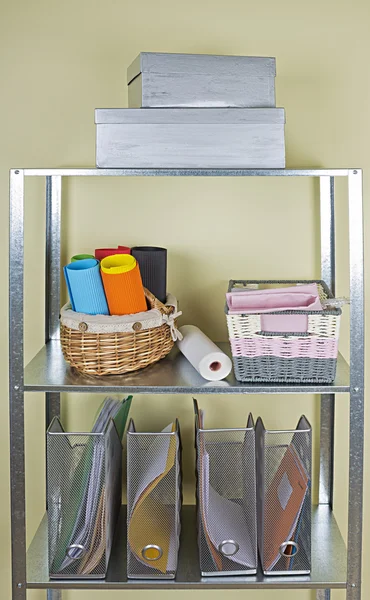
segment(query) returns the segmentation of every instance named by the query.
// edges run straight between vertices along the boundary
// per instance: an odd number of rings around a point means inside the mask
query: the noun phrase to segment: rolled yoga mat
[[[100,263],[102,278],[109,309],[110,315],[120,315],[133,314],[146,311],[147,307],[139,266],[135,258],[128,254],[117,254],[106,257]]]
[[[72,256],[71,261],[71,262],[75,262],[79,260],[92,259],[94,260],[94,256],[89,254],[80,254]]]
[[[132,250],[128,247],[124,246],[119,246],[116,248],[105,248],[95,249],[95,258],[100,261],[109,256],[117,254],[130,254]]]
[[[101,276],[99,262],[95,259],[85,259],[75,261],[64,267],[64,272],[73,311],[94,315],[99,314],[108,315],[109,312]]]
[[[192,325],[187,325],[179,328],[180,333],[183,335],[183,339],[177,341],[177,345],[186,358],[204,379],[211,381],[218,381],[224,379],[232,371],[232,363],[229,357],[224,353],[198,328]]]
[[[165,248],[145,246],[138,246],[131,249],[131,253],[138,261],[144,287],[153,293],[155,297],[163,303],[166,303],[167,287],[167,251]]]

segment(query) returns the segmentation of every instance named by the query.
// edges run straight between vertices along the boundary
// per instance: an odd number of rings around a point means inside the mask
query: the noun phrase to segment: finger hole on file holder
[[[144,559],[150,561],[154,561],[158,560],[162,557],[163,553],[162,549],[159,545],[149,544],[142,549],[142,555]]]
[[[291,557],[295,556],[298,552],[299,550],[299,546],[296,542],[290,541],[288,542],[284,542],[284,543],[280,545],[279,551],[282,556],[287,557]],[[287,554],[287,549],[291,553]]]
[[[71,559],[73,560],[77,560],[81,558],[86,554],[86,550],[84,546],[79,544],[73,544],[69,546],[68,546],[66,551],[66,555]],[[72,552],[78,550],[77,555],[72,554]]]
[[[235,555],[238,551],[239,547],[238,543],[233,540],[225,540],[219,544],[218,549],[224,556],[231,556]]]

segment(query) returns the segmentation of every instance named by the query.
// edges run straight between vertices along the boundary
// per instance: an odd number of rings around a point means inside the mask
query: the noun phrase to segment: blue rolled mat
[[[99,261],[95,259],[83,259],[71,263],[64,267],[64,272],[72,308],[75,311],[93,315],[100,314],[109,315],[109,311],[101,278]]]

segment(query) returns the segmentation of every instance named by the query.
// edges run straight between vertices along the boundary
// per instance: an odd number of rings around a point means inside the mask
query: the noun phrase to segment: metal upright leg
[[[61,176],[46,176],[46,245],[45,268],[45,343],[55,339],[59,339],[60,284],[61,266],[61,246],[60,242],[61,224]],[[60,393],[48,392],[45,395],[45,406],[46,428],[48,427],[54,417],[60,415]],[[62,596],[61,590],[55,590],[49,589],[47,592],[47,600],[61,600]]]
[[[11,170],[10,175],[10,228],[9,257],[10,262],[9,275],[9,348],[10,362],[9,385],[10,427],[10,467],[11,489],[11,534],[12,556],[12,600],[26,600],[26,543],[25,520],[25,472],[24,449],[24,396],[23,377],[24,363],[23,340],[23,277],[24,269],[23,265],[24,245],[24,170]]]
[[[334,177],[326,176],[320,176],[320,215],[321,237],[321,277],[327,284],[332,293],[335,294],[335,230]],[[326,504],[332,507],[333,501],[333,479],[334,457],[334,426],[335,394],[321,394],[320,423],[320,462],[319,485],[319,504]],[[330,589],[317,590],[317,600],[330,600]]]
[[[349,484],[348,530],[347,547],[347,600],[361,600],[361,593],[362,531],[363,487],[363,456],[364,434],[364,295],[363,268],[363,210],[362,187],[362,170],[354,170],[349,172],[349,223],[350,257],[350,365],[351,372],[350,389],[350,429]]]
[[[59,328],[60,294],[61,254],[60,241],[61,219],[61,176],[46,176],[46,245],[45,268],[45,343],[60,337]],[[53,417],[60,414],[60,393],[46,393],[46,428],[49,425]]]

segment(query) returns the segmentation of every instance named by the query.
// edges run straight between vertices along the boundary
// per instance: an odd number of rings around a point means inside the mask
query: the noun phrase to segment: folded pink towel
[[[323,311],[319,296],[317,284],[298,285],[298,286],[265,289],[234,291],[227,293],[227,302],[229,309],[229,314],[261,314],[261,325],[262,331],[271,332],[295,332],[299,333],[307,331],[308,323],[308,319],[306,315],[269,315],[267,313],[285,311]]]
[[[248,314],[290,310],[322,310],[318,292],[317,283],[312,284],[302,285],[292,287],[238,291],[233,291],[226,294],[230,314],[231,313],[243,313]]]

